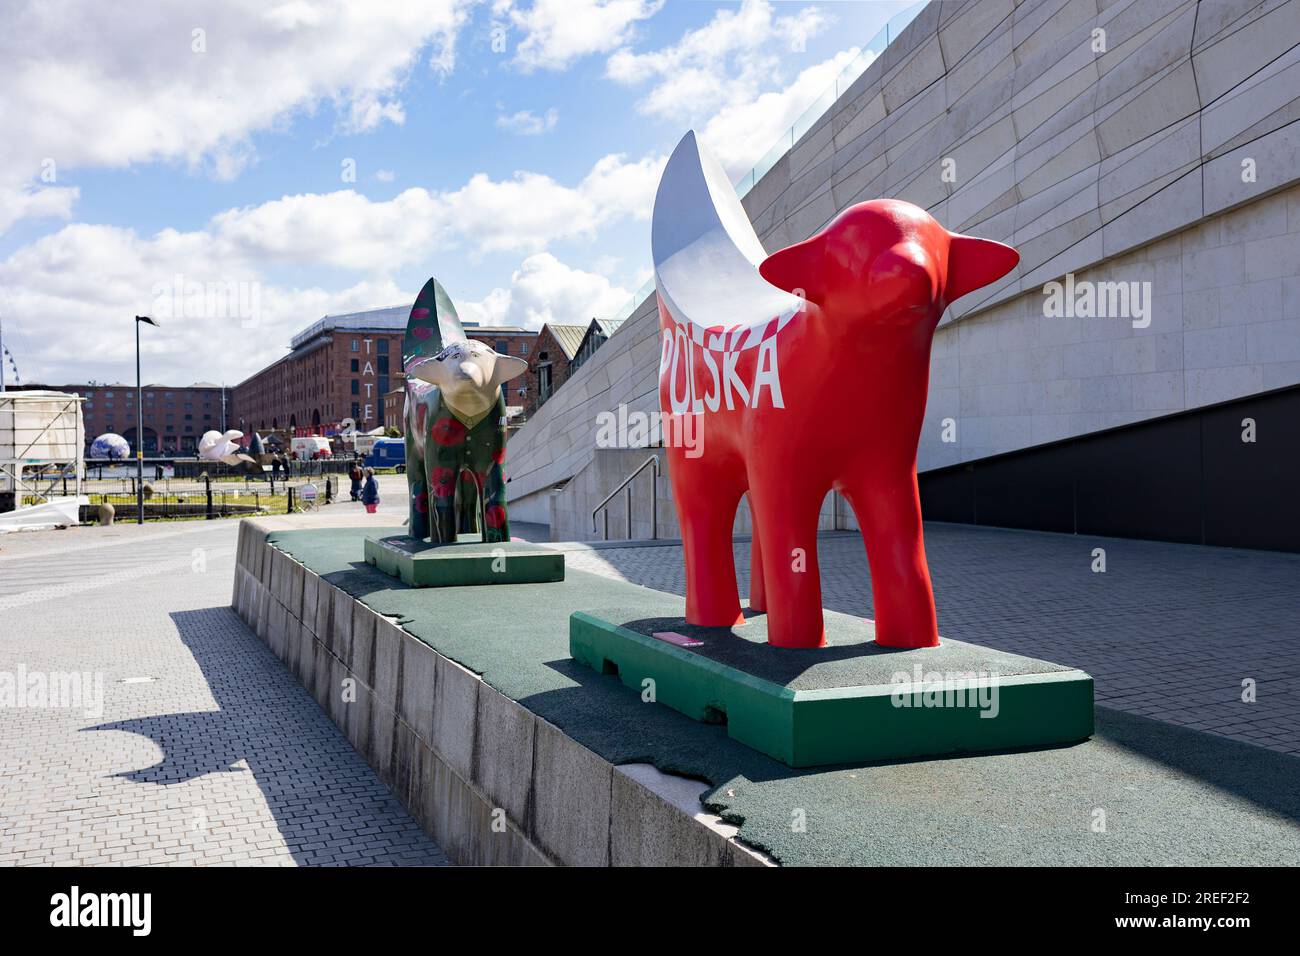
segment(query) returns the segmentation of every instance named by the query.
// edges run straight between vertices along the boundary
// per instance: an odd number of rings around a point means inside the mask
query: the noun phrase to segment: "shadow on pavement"
[[[88,730],[115,730],[138,734],[152,740],[164,753],[158,764],[118,774],[136,783],[169,786],[214,773],[251,772],[289,850],[300,865],[440,864],[447,861],[308,694],[262,643],[255,638],[229,607],[171,613],[181,639],[192,654],[217,705],[217,710],[155,715],[99,725]],[[221,810],[213,810],[214,824],[220,825]]]

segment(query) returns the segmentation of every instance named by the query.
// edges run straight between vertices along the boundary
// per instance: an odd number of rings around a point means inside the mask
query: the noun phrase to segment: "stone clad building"
[[[942,320],[933,344],[929,400],[919,448],[923,509],[928,517],[1016,527],[1300,550],[1300,501],[1282,485],[1300,448],[1300,86],[1300,0],[953,0],[928,4],[819,118],[801,124],[792,148],[758,176],[742,202],[769,253],[806,238],[851,204],[879,197],[902,198],[925,208],[950,230],[1011,243],[1021,254],[1020,265],[1004,279],[961,300]],[[548,522],[560,539],[592,537],[590,511],[646,454],[645,450],[595,449],[597,417],[619,407],[656,409],[659,343],[652,295],[510,442],[511,508],[521,519]],[[1120,316],[1052,306],[1051,282],[1130,300]],[[659,499],[661,534],[677,534],[667,479],[651,492],[648,471],[637,487],[634,534],[648,535],[651,494]],[[831,495],[823,508],[823,526],[854,527],[852,511]],[[1247,418],[1273,438],[1243,441]],[[743,504],[737,530],[748,528]]]

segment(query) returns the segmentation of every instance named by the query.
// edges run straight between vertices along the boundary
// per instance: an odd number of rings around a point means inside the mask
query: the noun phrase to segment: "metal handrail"
[[[609,540],[609,526],[607,505],[621,492],[625,492],[626,526],[626,536],[629,541],[632,537],[632,498],[631,483],[647,466],[651,466],[654,476],[651,505],[652,515],[652,539],[657,539],[658,526],[657,513],[657,480],[659,476],[659,460],[657,455],[652,455],[632,472],[592,511],[593,533],[597,530],[596,517],[604,508],[603,523],[603,540]]]

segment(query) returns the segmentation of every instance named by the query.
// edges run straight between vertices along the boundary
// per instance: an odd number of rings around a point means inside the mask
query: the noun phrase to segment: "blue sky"
[[[235,383],[283,353],[290,335],[323,314],[407,302],[431,273],[443,280],[467,319],[535,327],[545,320],[577,322],[615,311],[648,275],[648,215],[661,164],[686,128],[696,127],[735,178],[740,176],[906,2],[735,3],[641,0],[346,2],[177,2],[128,22],[94,4],[57,1],[17,7],[0,33],[0,60],[13,66],[0,100],[0,127],[13,132],[0,147],[0,319],[25,381],[133,380],[131,315],[144,310],[164,318],[146,346],[146,378],[178,384],[202,379]]]

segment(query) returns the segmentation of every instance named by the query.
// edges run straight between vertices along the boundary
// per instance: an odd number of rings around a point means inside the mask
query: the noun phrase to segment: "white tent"
[[[0,391],[0,492],[13,492],[15,511],[0,514],[0,531],[18,528],[76,523],[79,507],[89,501],[80,495],[83,472],[84,427],[79,396],[53,391]],[[75,492],[73,496],[53,495],[55,487],[62,491],[64,476],[75,477]],[[24,506],[24,499],[35,499],[31,505]]]

